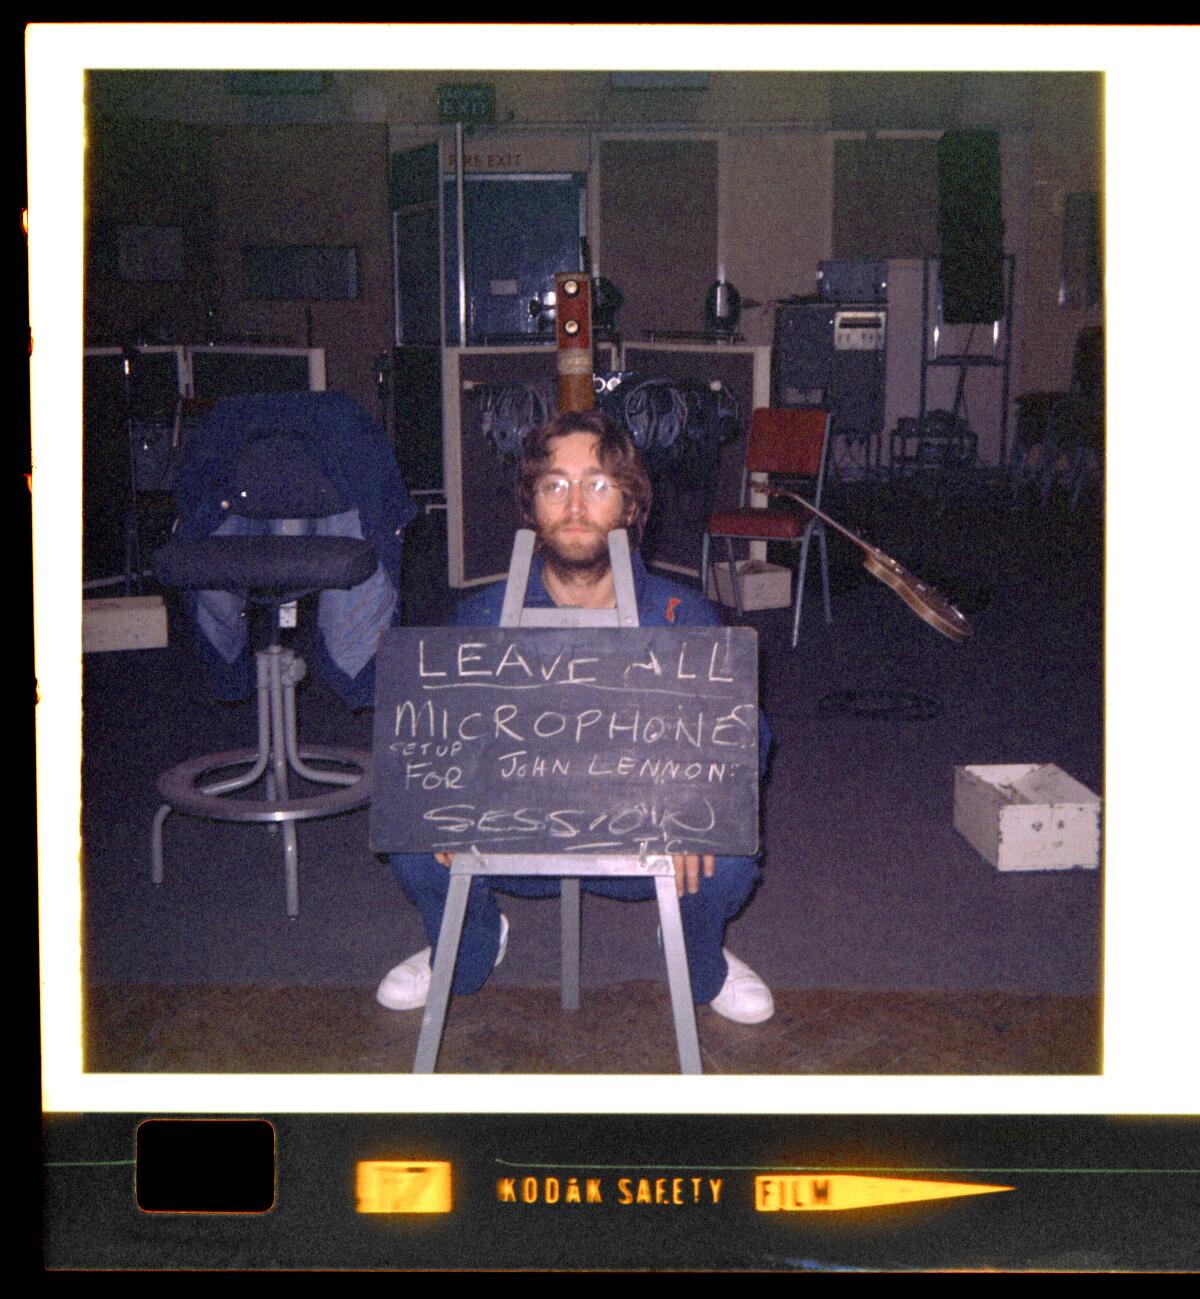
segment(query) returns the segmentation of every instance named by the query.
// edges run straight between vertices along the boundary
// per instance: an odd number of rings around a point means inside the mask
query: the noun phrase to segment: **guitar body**
[[[867,571],[890,587],[926,622],[947,637],[962,641],[971,634],[970,626],[964,615],[934,588],[922,582],[895,560],[872,547],[865,551],[864,562]]]

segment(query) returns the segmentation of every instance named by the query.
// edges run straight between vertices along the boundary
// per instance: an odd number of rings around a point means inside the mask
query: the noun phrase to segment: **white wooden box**
[[[165,606],[160,596],[86,599],[83,603],[83,652],[95,652],[166,647],[168,643],[167,616]]]
[[[791,606],[793,573],[789,568],[758,559],[736,561],[743,609],[748,611]],[[736,603],[728,563],[709,563],[708,597],[730,607],[736,607]]]
[[[1094,793],[1054,764],[1011,764],[955,767],[953,825],[981,855],[1001,871],[1034,870],[1097,869],[1099,862],[1101,799]]]

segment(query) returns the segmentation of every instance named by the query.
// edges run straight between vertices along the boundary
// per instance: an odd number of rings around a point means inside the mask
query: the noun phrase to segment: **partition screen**
[[[710,140],[607,140],[600,144],[600,273],[618,287],[624,298],[618,322],[624,338],[632,341],[648,330],[702,330],[705,325],[704,301],[709,287],[717,277],[717,143]]]

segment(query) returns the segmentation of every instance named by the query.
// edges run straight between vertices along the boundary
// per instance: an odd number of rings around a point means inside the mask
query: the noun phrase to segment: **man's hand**
[[[451,867],[452,859],[452,854],[446,853],[436,853],[435,858],[440,864],[447,868]]]
[[[678,897],[683,897],[685,893],[697,893],[700,888],[701,872],[705,878],[711,878],[715,870],[715,859],[713,855],[677,854],[672,856]]]

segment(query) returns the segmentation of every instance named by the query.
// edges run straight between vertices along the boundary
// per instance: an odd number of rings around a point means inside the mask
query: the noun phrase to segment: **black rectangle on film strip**
[[[166,1118],[145,1120],[138,1125],[135,1137],[135,1195],[138,1208],[147,1213],[265,1213],[274,1205],[276,1184],[275,1131],[270,1121],[249,1118]]]

